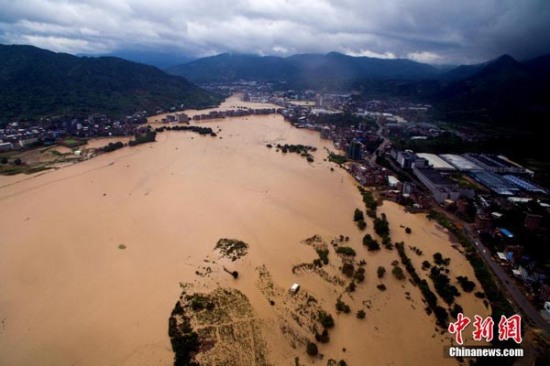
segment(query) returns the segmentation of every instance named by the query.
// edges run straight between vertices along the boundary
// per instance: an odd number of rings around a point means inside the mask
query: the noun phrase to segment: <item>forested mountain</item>
[[[429,97],[435,103],[443,119],[450,120],[465,121],[472,120],[493,124],[541,128],[550,115],[550,93],[548,93],[548,82],[550,78],[550,56],[543,56],[536,59],[521,63],[509,56],[505,55],[488,63],[470,77],[442,86],[440,90]]]
[[[0,121],[63,115],[85,115],[91,113],[106,113],[114,115],[126,114],[144,110],[154,111],[160,108],[166,109],[173,106],[204,107],[218,103],[219,98],[203,90],[181,77],[167,74],[157,68],[112,57],[93,58],[72,56],[68,54],[56,53],[30,46],[0,45]]]

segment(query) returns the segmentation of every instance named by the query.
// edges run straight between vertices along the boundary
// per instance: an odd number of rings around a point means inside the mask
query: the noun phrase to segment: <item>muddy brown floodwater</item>
[[[435,318],[426,315],[419,290],[407,281],[399,281],[391,276],[391,262],[399,258],[396,251],[367,252],[361,240],[366,231],[373,234],[371,219],[365,232],[359,232],[352,219],[355,208],[364,208],[360,194],[349,174],[326,160],[325,147],[333,149],[331,142],[321,140],[318,133],[293,128],[277,114],[211,121],[199,123],[220,131],[217,138],[186,132],[165,132],[157,135],[157,142],[126,148],[12,184],[13,178],[0,177],[0,365],[171,365],[174,357],[168,335],[168,319],[182,291],[180,283],[190,283],[195,291],[210,292],[221,287],[235,288],[247,297],[258,323],[262,325],[270,365],[294,364],[296,356],[301,364],[326,365],[328,358],[346,360],[348,365],[377,364],[407,365],[416,364],[457,364],[453,359],[443,358],[443,346],[449,344],[450,336],[435,331]],[[324,279],[316,271],[292,271],[293,266],[314,261],[318,254],[302,240],[317,234],[328,243],[342,233],[350,238],[346,245],[357,250],[356,260],[366,259],[366,278],[353,294],[341,297],[352,308],[352,314],[337,314],[334,305],[344,288]],[[405,214],[401,207],[387,201],[378,211],[387,213],[393,239],[423,249],[425,259],[408,252],[420,273],[420,263],[438,251],[451,258],[451,278],[462,273],[474,280],[472,268],[451,245],[445,233],[422,215]],[[330,330],[330,343],[318,345],[324,361],[307,356],[304,347],[284,333],[284,324],[292,322],[293,297],[286,290],[297,281],[305,292],[316,299],[317,305],[333,315],[336,326]],[[220,238],[234,238],[249,243],[248,254],[235,262],[222,257],[213,249]],[[265,144],[303,144],[317,147],[312,164],[296,154],[276,152]],[[458,300],[467,314],[488,314],[481,301],[466,293]],[[330,264],[322,268],[331,276],[340,276],[341,261],[331,246]],[[268,269],[272,293],[262,286],[261,273]],[[376,278],[376,268],[382,264],[388,271],[383,280]],[[357,320],[354,313],[363,308],[367,319]],[[413,228],[410,235],[405,234],[400,224]],[[236,280],[223,269],[240,272]],[[384,283],[388,289],[381,293],[375,285]],[[225,104],[247,105],[233,98]]]

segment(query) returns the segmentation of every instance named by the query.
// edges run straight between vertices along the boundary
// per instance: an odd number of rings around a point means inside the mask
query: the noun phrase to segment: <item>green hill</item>
[[[123,115],[145,110],[151,112],[161,109],[183,106],[197,108],[205,107],[219,103],[221,99],[203,90],[181,77],[169,75],[154,67],[135,63],[112,57],[88,58],[53,52],[30,46],[0,45],[0,121],[4,122],[16,119],[29,119],[50,116],[79,116],[91,113],[105,113],[111,115]]]
[[[450,84],[442,88],[432,99],[441,118],[450,121],[474,121],[501,126],[518,127],[522,129],[528,128],[532,130],[546,130],[546,125],[550,112],[550,95],[547,91],[550,74],[550,56],[543,56],[533,60],[521,63],[509,56],[505,55],[488,63],[474,75]]]

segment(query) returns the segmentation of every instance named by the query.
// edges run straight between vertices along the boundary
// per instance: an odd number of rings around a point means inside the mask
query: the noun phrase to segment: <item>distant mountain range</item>
[[[65,115],[74,116],[92,113],[105,113],[113,115],[127,114],[142,110],[155,111],[160,108],[165,109],[175,106],[196,107],[204,107],[218,103],[220,99],[201,89],[183,78],[167,74],[157,68],[112,57],[89,58],[56,53],[30,46],[0,45],[0,122],[15,119],[36,118],[42,116],[54,116]]]
[[[550,117],[550,104],[548,88],[550,77],[550,55],[524,62],[519,62],[506,55],[484,63],[454,67],[438,67],[402,59],[380,59],[365,57],[354,57],[332,52],[326,55],[306,54],[287,57],[261,56],[236,54],[224,54],[200,59],[166,69],[168,73],[183,76],[196,83],[247,81],[268,81],[283,84],[285,88],[356,92],[366,98],[398,96],[433,104],[436,116],[444,120],[465,122],[472,121],[511,126],[516,124],[538,126]]]
[[[172,66],[190,62],[196,58],[189,57],[181,53],[176,50],[172,51],[153,51],[130,49],[123,49],[99,55],[95,54],[78,54],[75,56],[84,57],[115,57],[138,63],[141,63],[157,67],[162,70]]]
[[[380,79],[402,79],[415,80],[433,77],[441,71],[430,65],[418,63],[410,60],[398,59],[381,59],[365,57],[353,57],[333,52],[325,55],[311,54],[296,55],[284,58],[280,57],[236,54],[224,54],[200,59],[165,69],[168,73],[185,77],[196,83],[223,82],[232,82],[241,80],[268,81],[292,83],[294,87],[315,88],[328,84],[340,83],[363,78]]]
[[[218,103],[219,99],[187,81],[199,83],[220,82],[233,82],[238,80],[275,82],[279,88],[353,92],[358,98],[399,97],[433,104],[436,117],[442,120],[465,122],[483,122],[497,125],[543,127],[550,118],[550,95],[547,91],[550,80],[550,54],[525,62],[519,62],[506,55],[481,64],[452,67],[438,67],[402,59],[382,59],[348,56],[335,52],[324,55],[306,54],[285,57],[225,54],[200,59],[166,69],[167,74],[157,68],[112,57],[80,57],[52,52],[29,46],[0,46],[0,121],[41,116],[88,114],[94,112],[114,114],[131,113],[137,110],[167,109],[173,106],[202,107]],[[140,53],[136,57],[148,57]]]
[[[368,99],[384,97],[399,97],[414,101],[433,104],[436,119],[454,122],[478,122],[509,127],[518,126],[539,129],[545,126],[545,121],[550,120],[550,94],[547,90],[550,80],[550,54],[525,62],[518,62],[507,54],[494,60],[474,65],[463,65],[437,75],[420,80],[387,79],[377,80],[368,78],[355,80],[350,87],[359,93],[359,98]]]

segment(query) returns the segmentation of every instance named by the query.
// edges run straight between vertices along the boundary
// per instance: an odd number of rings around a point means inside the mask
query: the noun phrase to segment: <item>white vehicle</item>
[[[298,283],[294,283],[290,288],[290,290],[289,290],[291,294],[294,294],[298,292],[300,288],[300,285]]]

